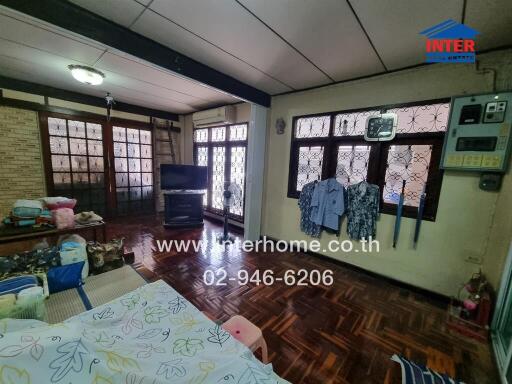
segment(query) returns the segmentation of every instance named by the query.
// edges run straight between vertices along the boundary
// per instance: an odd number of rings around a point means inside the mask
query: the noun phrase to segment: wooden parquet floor
[[[136,268],[150,280],[163,279],[209,316],[224,321],[234,314],[241,314],[262,328],[269,347],[269,356],[276,372],[291,383],[338,384],[391,384],[400,383],[398,365],[389,360],[392,354],[397,353],[463,380],[468,384],[499,384],[489,346],[447,331],[445,322],[446,310],[444,303],[380,278],[366,274],[327,260],[301,253],[248,253],[218,244],[215,237],[222,231],[219,225],[208,222],[203,229],[164,230],[159,217],[148,216],[144,217],[116,219],[107,225],[108,237],[123,236],[126,240],[126,248],[135,252]],[[275,276],[282,276],[287,269],[334,270],[334,282],[333,286],[286,286],[282,281],[270,286],[250,284],[241,286],[237,282],[227,281],[227,286],[206,286],[203,282],[204,270],[223,267],[230,276],[235,276],[240,268],[248,271],[272,269]],[[202,239],[202,246],[198,252],[158,252],[155,240]]]

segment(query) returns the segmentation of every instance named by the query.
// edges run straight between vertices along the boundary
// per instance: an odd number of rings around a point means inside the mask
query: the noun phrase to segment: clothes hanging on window
[[[312,209],[310,218],[315,224],[320,225],[338,232],[340,225],[340,218],[344,213],[345,209],[344,198],[344,188],[335,178],[331,178],[317,183],[312,196],[311,205]]]
[[[370,236],[374,238],[376,234],[376,222],[379,210],[380,192],[378,186],[363,181],[357,184],[347,187],[347,232],[350,238],[355,240],[368,239]]]
[[[300,194],[298,202],[299,208],[301,212],[301,216],[300,227],[301,231],[313,237],[320,237],[321,226],[316,224],[310,219],[312,210],[311,203],[314,190],[315,190],[316,182],[311,182],[304,185]]]

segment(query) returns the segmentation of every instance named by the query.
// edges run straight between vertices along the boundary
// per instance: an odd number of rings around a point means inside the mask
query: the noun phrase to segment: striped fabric
[[[440,374],[424,366],[412,362],[402,356],[394,355],[390,358],[401,365],[402,377],[402,384],[465,384],[462,382],[454,380],[444,374]]]

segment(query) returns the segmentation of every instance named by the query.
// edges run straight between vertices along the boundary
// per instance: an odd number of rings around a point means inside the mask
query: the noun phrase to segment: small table
[[[4,244],[27,241],[30,240],[47,237],[53,237],[73,233],[82,234],[89,230],[93,230],[93,240],[98,241],[98,231],[102,233],[102,240],[106,242],[106,226],[104,221],[95,223],[87,224],[77,224],[72,228],[63,229],[51,228],[35,228],[30,227],[10,228],[0,229],[0,244]]]

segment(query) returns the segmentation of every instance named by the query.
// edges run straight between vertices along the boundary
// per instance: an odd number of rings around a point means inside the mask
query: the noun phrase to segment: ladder
[[[173,123],[166,120],[164,128],[159,127],[156,119],[153,119],[153,125],[155,134],[154,137],[155,142],[167,142],[169,146],[170,151],[167,153],[154,153],[158,156],[170,156],[172,164],[176,164],[176,156],[174,142],[172,134]],[[167,133],[167,139],[163,139],[157,138],[156,131],[158,129],[166,129]],[[160,147],[155,147],[158,148]]]

